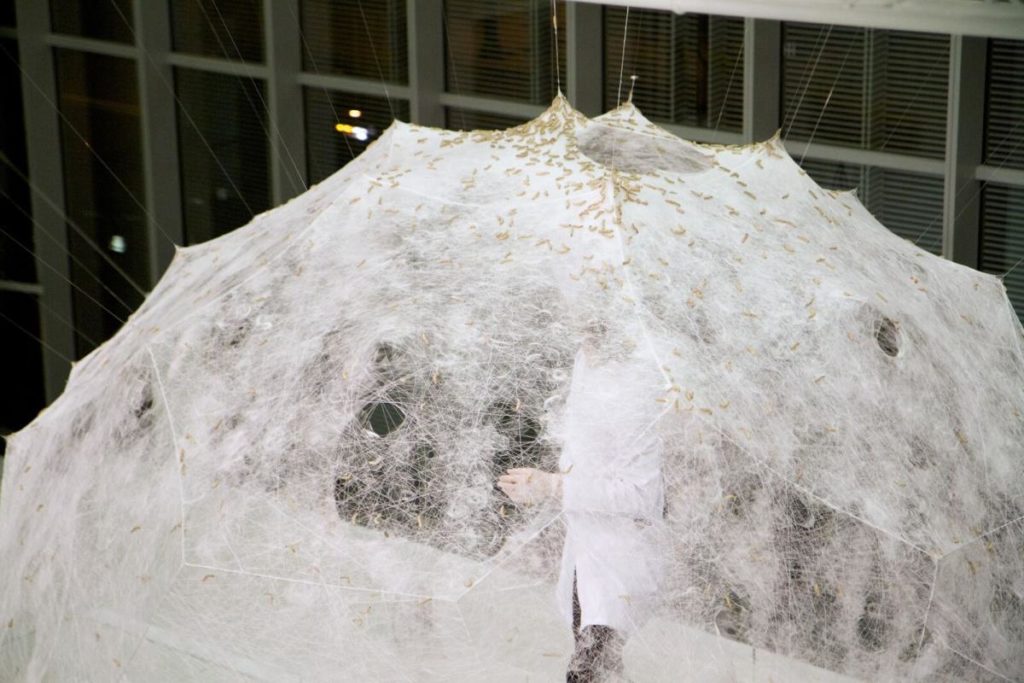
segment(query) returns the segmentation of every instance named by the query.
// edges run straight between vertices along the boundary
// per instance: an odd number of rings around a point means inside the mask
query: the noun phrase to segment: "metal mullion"
[[[130,59],[138,58],[139,52],[138,46],[121,43],[65,34],[47,34],[44,41],[48,46],[52,47]]]
[[[7,291],[34,295],[39,296],[45,292],[41,284],[34,283],[6,280],[0,280],[0,291]]]
[[[527,51],[530,64],[529,73],[529,90],[528,97],[534,101],[538,100],[541,89],[541,82],[545,74],[540,74],[540,48],[542,41],[539,31],[538,18],[538,10],[541,12],[550,11],[550,4],[540,8],[537,3],[530,3],[527,8],[528,21],[527,36]]]
[[[769,20],[745,18],[744,30],[743,119],[743,140],[748,143],[766,140],[775,134],[781,127],[780,109],[781,103],[781,22]]]
[[[451,93],[442,93],[439,97],[440,102],[443,106],[473,110],[503,116],[531,119],[537,117],[546,110],[547,106],[531,104],[525,102],[470,95],[459,95]]]
[[[980,185],[976,177],[978,167],[983,160],[986,68],[987,58],[987,40],[983,38],[960,36],[952,36],[950,47],[949,95],[948,100],[944,199],[943,206],[943,257],[976,269],[979,264],[980,224]]]
[[[303,105],[302,88],[297,80],[302,68],[301,33],[297,0],[264,0],[265,33],[267,62],[270,67],[267,80],[267,109],[269,138],[272,199],[276,206],[305,191],[307,179],[307,167],[305,157]]]
[[[339,90],[353,93],[379,97],[388,96],[399,99],[410,99],[410,87],[401,85],[385,84],[378,80],[374,80],[335,75],[304,73],[298,75],[296,79],[299,85],[330,90]]]
[[[669,16],[669,66],[668,77],[670,98],[668,103],[670,120],[677,121],[677,103],[678,99],[677,92],[679,85],[676,78],[677,74],[676,70],[677,64],[677,43],[678,35],[676,29],[681,20],[680,16],[674,14]],[[631,81],[630,94],[633,94],[633,86],[635,82],[632,77],[631,73]]]
[[[566,5],[566,93],[569,100],[575,108],[584,114],[592,117],[601,114],[603,109],[602,86],[603,34],[601,6],[573,2]]]
[[[744,143],[745,139],[742,134],[730,131],[715,130],[707,128],[655,122],[655,124],[677,136],[685,140],[705,143],[731,145]]]
[[[874,54],[875,30],[865,29],[864,60],[866,72],[861,84],[861,127],[860,134],[862,147],[870,149],[873,141],[871,137],[873,120],[872,99],[875,93],[874,82],[875,65]]]
[[[537,117],[545,110],[544,106],[493,98],[445,93],[440,96],[441,104],[451,107],[498,115],[530,119]],[[684,139],[719,144],[741,144],[744,138],[738,133],[674,124],[655,122],[662,128]]]
[[[970,35],[996,37],[1018,40],[1024,33],[1024,16],[1017,2],[1005,1],[942,3],[941,8],[932,0],[915,0],[858,2],[849,0],[824,2],[811,0],[731,0],[727,3],[720,0],[575,0],[581,2],[690,12],[740,17],[758,17],[777,21],[798,22],[945,34],[957,30]]]
[[[974,175],[975,180],[986,183],[993,183],[1020,187],[1024,188],[1024,169],[1019,169],[993,166],[991,165],[983,164],[976,167]]]
[[[442,0],[417,0],[407,3],[407,28],[410,117],[412,122],[421,125],[441,127],[445,124],[444,110],[439,99],[445,85],[443,6]]]
[[[167,61],[171,48],[170,12],[166,0],[134,0],[133,7],[136,41],[142,56],[137,64],[142,136],[142,163],[147,213],[148,261],[150,284],[154,286],[175,255],[175,245],[183,245],[184,239],[177,132],[175,116],[176,106],[172,70]]]
[[[943,176],[945,172],[945,163],[940,159],[932,159],[901,154],[819,143],[807,143],[802,141],[788,140],[784,142],[787,152],[794,157],[836,162],[843,162],[933,176]]]
[[[167,54],[166,59],[168,64],[175,67],[211,72],[227,75],[266,80],[268,77],[269,67],[264,64],[257,64],[249,62],[237,61],[211,57],[173,52]]]
[[[46,400],[51,403],[63,391],[70,369],[67,359],[76,357],[74,331],[62,321],[73,319],[64,192],[59,112],[56,108],[57,90],[53,50],[47,40],[50,24],[49,3],[36,0],[16,0],[19,58],[22,74],[22,88],[29,178],[31,182],[31,205],[34,227],[34,247],[39,285],[41,289],[39,315]]]

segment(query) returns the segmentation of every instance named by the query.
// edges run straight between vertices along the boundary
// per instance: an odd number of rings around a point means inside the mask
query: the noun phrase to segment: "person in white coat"
[[[640,626],[651,607],[662,575],[664,492],[661,464],[661,442],[656,429],[661,406],[657,401],[663,383],[655,362],[617,348],[608,349],[607,334],[590,335],[576,356],[561,434],[563,444],[557,473],[528,468],[510,469],[497,484],[517,504],[538,504],[548,500],[560,502],[567,528],[557,595],[560,611],[573,628],[576,647],[567,675],[567,682],[600,680],[606,671],[621,671],[621,650],[626,637]]]

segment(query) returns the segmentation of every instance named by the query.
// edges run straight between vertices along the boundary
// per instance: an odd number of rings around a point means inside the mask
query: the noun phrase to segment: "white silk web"
[[[507,132],[454,133],[397,123],[359,159],[291,202],[212,242],[180,250],[156,289],[117,336],[76,366],[64,396],[10,442],[2,485],[0,675],[5,680],[126,677],[130,679],[557,680],[573,646],[554,591],[570,516],[556,504],[516,507],[493,484],[507,467],[528,466],[553,472],[568,449],[579,453],[566,477],[584,476],[592,451],[627,453],[643,434],[657,437],[661,514],[590,510],[586,552],[599,566],[645,565],[648,590],[605,593],[626,603],[625,675],[641,680],[742,680],[772,670],[809,678],[1013,680],[1024,662],[1023,335],[999,280],[929,255],[884,229],[853,196],[819,189],[775,141],[739,148],[686,143],[648,123],[631,104],[589,121],[559,97],[542,117]],[[575,357],[597,320],[609,362],[621,368],[574,394]],[[605,438],[579,450],[579,424],[605,430]],[[637,464],[627,458],[600,475],[628,480]]]

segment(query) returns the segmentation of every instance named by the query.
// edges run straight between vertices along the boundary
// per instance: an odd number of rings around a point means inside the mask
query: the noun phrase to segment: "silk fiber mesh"
[[[494,485],[507,467],[556,468],[571,411],[591,412],[587,396],[568,397],[580,339],[596,326],[639,366],[603,390],[602,424],[619,424],[607,401],[624,395],[660,438],[665,500],[657,575],[624,649],[624,675],[638,681],[867,680],[1021,680],[1024,664],[1024,357],[1021,329],[1000,280],[933,256],[886,230],[853,195],[824,191],[802,172],[777,139],[745,147],[711,147],[681,141],[647,122],[630,104],[590,121],[559,99],[540,118],[508,131],[456,133],[396,123],[362,156],[309,191],[228,235],[179,251],[159,284],[117,336],[75,366],[63,396],[9,442],[0,498],[0,680],[268,680],[493,681],[560,680],[573,640],[554,600],[566,519],[558,504],[515,506]]]

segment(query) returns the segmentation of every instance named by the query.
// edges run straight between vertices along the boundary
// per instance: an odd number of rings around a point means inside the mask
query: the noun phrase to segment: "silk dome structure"
[[[644,394],[663,448],[665,576],[625,648],[625,673],[637,680],[752,680],[770,670],[809,680],[1020,680],[1024,664],[1024,335],[1000,280],[928,254],[888,231],[850,194],[823,190],[802,172],[777,139],[744,147],[698,146],[660,130],[629,104],[590,121],[559,97],[543,116],[509,131],[458,133],[396,123],[358,159],[299,197],[219,239],[179,250],[166,274],[121,332],[74,367],[65,394],[9,442],[0,496],[0,677],[4,680],[90,679],[181,680],[559,680],[573,642],[553,600],[565,523],[557,505],[515,507],[493,484],[506,467],[556,468],[575,352],[595,321],[647,366],[629,395]]]

